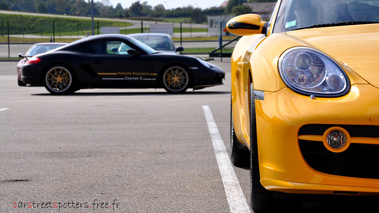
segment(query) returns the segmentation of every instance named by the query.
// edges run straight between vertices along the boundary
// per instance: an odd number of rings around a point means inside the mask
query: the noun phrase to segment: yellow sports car
[[[243,166],[250,163],[252,188],[251,205],[256,212],[265,210],[273,199],[272,195],[278,192],[282,195],[291,194],[365,195],[379,195],[379,189],[379,0],[278,0],[270,22],[264,22],[258,14],[248,14],[235,17],[227,23],[228,32],[243,36],[236,45],[231,60],[232,95],[231,100],[231,159],[235,166]]]

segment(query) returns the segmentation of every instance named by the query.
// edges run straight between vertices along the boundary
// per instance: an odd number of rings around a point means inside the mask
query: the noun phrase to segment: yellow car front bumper
[[[261,182],[264,187],[269,190],[291,193],[334,194],[362,194],[379,193],[379,89],[367,84],[354,84],[347,95],[337,98],[312,98],[298,94],[287,88],[282,89],[276,92],[265,92],[264,100],[256,100],[257,137]],[[336,127],[346,130],[349,134],[350,144],[346,151],[336,152],[328,150],[323,141],[322,135],[327,129]]]

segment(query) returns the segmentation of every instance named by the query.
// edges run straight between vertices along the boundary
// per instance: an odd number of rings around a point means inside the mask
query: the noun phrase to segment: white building
[[[222,31],[222,36],[225,36],[229,34],[226,30],[226,23],[233,17],[225,16],[209,16],[208,19],[208,36],[220,36],[220,31]],[[221,30],[220,28],[220,24],[222,24],[221,26]]]

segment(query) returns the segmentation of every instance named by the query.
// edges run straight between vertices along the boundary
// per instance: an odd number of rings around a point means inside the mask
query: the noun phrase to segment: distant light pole
[[[93,37],[94,33],[94,12],[93,3],[94,5],[93,0],[91,0],[91,24],[92,34],[91,34]]]

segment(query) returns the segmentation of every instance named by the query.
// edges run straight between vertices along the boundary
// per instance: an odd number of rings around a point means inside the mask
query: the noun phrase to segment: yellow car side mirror
[[[231,33],[237,35],[244,36],[256,34],[261,34],[263,31],[264,26],[266,22],[262,20],[261,16],[256,14],[244,14],[246,15],[242,15],[235,17],[228,21],[226,25],[227,30]]]

